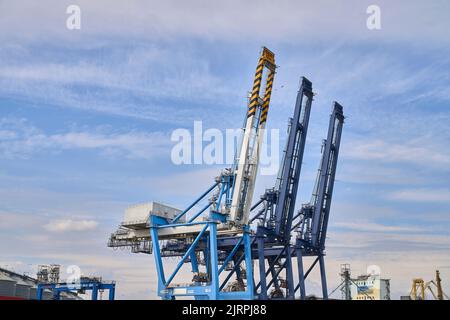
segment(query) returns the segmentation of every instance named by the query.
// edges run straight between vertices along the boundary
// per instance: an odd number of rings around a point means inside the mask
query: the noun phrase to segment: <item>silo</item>
[[[30,291],[31,285],[27,284],[27,283],[20,279],[18,279],[16,283],[15,296],[15,297],[28,300],[29,298],[30,300]]]
[[[4,274],[0,272],[0,296],[7,297],[14,297],[15,295],[16,285],[16,281]]]

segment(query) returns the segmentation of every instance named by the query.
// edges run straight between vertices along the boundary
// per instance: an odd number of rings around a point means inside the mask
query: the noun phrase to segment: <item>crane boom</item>
[[[330,209],[336,170],[342,130],[344,119],[343,108],[339,103],[334,102],[333,110],[330,119],[327,138],[325,142],[317,184],[316,183],[317,189],[314,193],[313,202],[314,211],[312,216],[311,233],[311,243],[313,247],[317,247],[324,248]]]
[[[263,47],[256,70],[253,87],[248,106],[247,116],[244,130],[244,134],[239,154],[235,164],[235,176],[229,220],[236,225],[244,225],[248,223],[249,215],[255,184],[259,160],[259,155],[268,113],[272,89],[276,66],[274,54],[268,49]],[[265,79],[264,88],[262,85]]]
[[[313,98],[312,83],[303,76],[301,85],[298,93],[293,117],[291,120],[291,124],[287,144],[284,155],[283,163],[279,178],[279,186],[277,202],[275,210],[275,234],[279,237],[289,240],[291,231],[292,221],[298,188],[299,182],[299,177],[302,163],[308,128],[311,106]]]

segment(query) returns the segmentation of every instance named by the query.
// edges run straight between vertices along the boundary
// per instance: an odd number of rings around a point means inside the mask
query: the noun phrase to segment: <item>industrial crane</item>
[[[413,279],[412,284],[411,293],[410,291],[410,296],[412,300],[425,300],[426,296],[425,294],[428,289],[435,300],[444,300],[444,296],[449,301],[449,297],[443,292],[440,275],[440,271],[436,270],[435,280],[433,280],[426,282],[422,278],[417,278]],[[433,285],[437,291],[436,290],[436,294],[433,290]]]
[[[254,208],[263,204],[263,209],[256,214],[253,219],[263,217],[263,221],[257,229],[258,253],[260,276],[260,282],[256,288],[261,287],[260,292],[261,299],[283,297],[294,299],[296,291],[300,290],[300,299],[306,299],[305,279],[319,261],[323,295],[324,299],[328,298],[324,259],[325,242],[338,157],[344,119],[342,106],[338,103],[334,102],[329,124],[327,139],[323,141],[322,156],[311,202],[303,206],[297,215],[293,215],[304,149],[313,94],[311,81],[303,77],[297,99],[284,158],[275,188],[266,191]],[[303,266],[303,256],[316,256],[316,259],[305,274]],[[295,255],[297,257],[298,285],[294,286],[292,267],[292,259]],[[290,244],[291,234],[294,230],[298,230],[295,245]],[[282,294],[280,282],[286,283],[286,294]],[[285,269],[285,281],[280,281],[279,274]],[[272,292],[268,291],[272,283],[275,288]],[[272,279],[267,284],[266,277],[270,275]],[[269,267],[266,271],[265,262],[267,258]]]
[[[313,96],[312,84],[307,78],[301,78],[293,116],[290,120],[287,141],[275,186],[264,193],[256,204],[251,205],[255,186],[261,146],[268,114],[276,66],[274,53],[263,47],[257,66],[252,90],[246,111],[243,136],[239,151],[231,168],[224,169],[209,188],[185,209],[181,210],[154,202],[130,207],[125,212],[125,220],[116,232],[111,235],[108,245],[112,247],[130,246],[133,252],[153,253],[158,277],[158,295],[164,299],[174,299],[179,296],[193,296],[198,299],[293,299],[300,288],[300,298],[305,298],[304,280],[319,259],[325,298],[327,298],[324,263],[323,259],[326,234],[343,121],[342,107],[335,102],[324,148],[313,200],[294,216],[295,206]],[[173,283],[182,266],[190,263],[193,276],[191,283]],[[163,257],[182,257],[172,272],[168,273],[163,262]],[[303,270],[303,256],[318,256],[305,274]],[[295,286],[292,260],[297,257],[299,284]],[[254,282],[253,260],[259,261],[259,283]],[[281,272],[285,270],[285,279],[281,278]],[[230,281],[234,274],[236,281]]]
[[[274,55],[271,51],[264,47],[257,66],[252,90],[248,107],[247,118],[239,156],[235,163],[235,170],[236,174],[233,188],[232,201],[230,213],[230,220],[235,223],[241,225],[247,224],[254,190],[257,171],[258,167],[260,150],[263,139],[263,133],[266,124],[275,72],[275,62]],[[261,83],[266,78],[265,86],[261,89]]]
[[[285,268],[288,296],[293,299],[294,295],[291,249],[290,243],[292,220],[298,189],[300,174],[306,139],[313,96],[312,83],[303,76],[297,96],[293,118],[290,119],[288,137],[275,187],[266,191],[254,208],[263,203],[263,208],[251,220],[260,219],[256,234],[258,249],[258,256],[260,276],[260,282],[257,286],[260,290],[260,299],[266,299],[271,295],[275,297],[281,297],[280,283],[278,275]],[[283,246],[281,250],[268,250],[268,247]],[[268,293],[269,286],[274,283],[275,289],[272,293]],[[268,286],[266,279],[269,274],[273,277]],[[266,271],[266,259],[270,267]]]
[[[319,263],[321,277],[323,298],[325,299],[328,297],[326,280],[325,265],[324,261],[326,236],[336,172],[343,125],[344,121],[343,108],[339,103],[334,102],[329,124],[327,139],[323,141],[322,156],[314,189],[311,202],[303,206],[298,214],[299,221],[294,225],[297,230],[296,246],[299,280],[296,290],[300,288],[300,298],[305,299],[305,280],[309,273],[318,261]],[[307,273],[303,272],[303,255],[312,256],[317,256]]]
[[[235,161],[233,168],[225,170],[216,180],[215,184],[185,210],[171,219],[164,218],[159,215],[150,214],[150,232],[158,275],[158,292],[164,299],[172,299],[176,296],[193,295],[197,298],[222,299],[238,298],[243,299],[253,299],[253,275],[250,231],[248,220],[258,167],[260,151],[269,108],[270,100],[276,67],[274,54],[264,46],[256,68],[253,86],[247,110],[244,132],[239,154]],[[242,250],[245,261],[245,276],[241,274],[241,269],[237,270],[241,291],[221,291],[219,284],[219,275],[237,254]],[[164,271],[162,257],[168,247],[160,249],[159,241],[166,239],[173,240],[177,236],[181,236],[187,241],[177,241],[170,251],[183,252],[181,260],[167,280]],[[186,286],[172,285],[172,281],[186,261],[191,261],[194,283]],[[193,215],[187,222],[179,223],[180,219],[210,193],[217,186],[217,191],[203,209]],[[222,235],[233,235],[236,243],[231,251],[223,250],[219,253],[218,241],[218,232]],[[219,270],[219,254],[226,255]],[[210,207],[209,216],[203,216],[203,220],[197,219]],[[199,265],[205,264],[205,272],[200,272]],[[243,284],[245,278],[248,283]]]

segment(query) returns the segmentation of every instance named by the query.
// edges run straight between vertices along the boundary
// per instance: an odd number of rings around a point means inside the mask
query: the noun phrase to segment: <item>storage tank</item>
[[[16,285],[16,281],[7,276],[2,273],[0,273],[0,296],[7,297],[14,297],[15,295]]]
[[[18,279],[15,286],[15,297],[28,300],[29,298],[30,300],[30,291],[31,285],[30,285],[22,280],[20,279]]]

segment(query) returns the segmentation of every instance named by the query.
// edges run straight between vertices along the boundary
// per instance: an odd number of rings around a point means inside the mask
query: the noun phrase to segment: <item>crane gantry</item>
[[[260,151],[263,140],[263,134],[267,119],[275,72],[275,56],[271,51],[264,47],[260,56],[256,70],[253,86],[248,107],[247,116],[239,157],[236,159],[234,171],[236,172],[229,220],[236,224],[243,225],[248,223],[250,209],[252,201],[256,178],[259,161]],[[261,87],[265,78],[265,86]]]
[[[444,296],[448,300],[450,299],[443,291],[441,281],[440,274],[439,270],[436,270],[435,279],[430,281],[426,282],[421,278],[417,278],[413,279],[412,283],[412,287],[410,293],[410,298],[413,300],[426,300],[426,295],[427,289],[432,295],[435,300],[444,300]],[[433,286],[436,290],[436,293],[433,289]]]
[[[324,260],[325,241],[344,117],[341,104],[334,103],[327,135],[323,149],[316,186],[313,191],[313,200],[295,214],[296,201],[313,97],[312,83],[302,76],[292,118],[289,122],[288,138],[274,188],[265,191],[259,200],[252,206],[263,135],[266,126],[276,68],[274,53],[263,46],[257,65],[252,89],[246,110],[242,141],[232,167],[224,169],[207,190],[183,210],[178,209],[154,202],[131,207],[126,210],[125,220],[111,236],[108,245],[112,247],[130,246],[133,252],[153,254],[158,278],[158,295],[164,299],[174,299],[180,296],[189,296],[200,299],[305,299],[305,279],[319,260],[324,300],[327,296]],[[193,275],[192,281],[185,283],[174,283],[182,267],[189,264]],[[175,267],[169,272],[163,258],[176,256],[181,258]],[[303,259],[307,256],[317,257],[307,271],[303,271]],[[294,280],[293,259],[297,258],[298,280]],[[258,262],[259,282],[255,282],[254,262]]]

